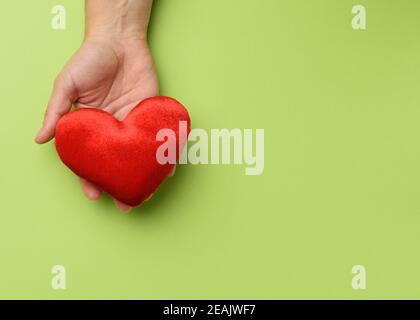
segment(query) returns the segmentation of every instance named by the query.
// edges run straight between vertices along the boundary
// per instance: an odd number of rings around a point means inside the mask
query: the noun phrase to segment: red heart
[[[177,101],[168,97],[154,97],[143,101],[131,111],[123,121],[119,121],[111,115],[102,110],[89,108],[77,110],[67,114],[61,118],[56,127],[55,145],[61,159],[76,175],[92,182],[120,201],[134,207],[139,205],[155,192],[174,167],[173,163],[163,165],[158,162],[156,156],[157,149],[165,141],[157,141],[156,136],[161,129],[170,129],[176,134],[177,158],[186,141],[179,129],[180,121],[185,121],[187,125],[186,135],[190,132],[190,119],[187,110]]]

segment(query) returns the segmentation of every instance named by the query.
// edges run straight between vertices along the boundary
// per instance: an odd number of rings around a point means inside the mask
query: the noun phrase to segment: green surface
[[[53,145],[37,146],[32,141],[39,127],[55,75],[80,43],[83,33],[83,1],[66,0],[54,1],[17,0],[2,2],[0,23],[1,41],[0,59],[2,112],[0,120],[0,195],[0,298],[392,298],[420,298],[420,89],[420,2],[413,0],[390,1],[308,0],[157,0],[150,32],[150,39],[161,82],[162,94],[175,96],[189,107],[195,128],[265,128],[265,173],[261,176],[244,176],[244,166],[181,166],[149,203],[128,215],[118,213],[108,197],[97,203],[87,201],[81,193],[77,180],[58,160]],[[351,6],[361,3],[367,7],[367,31],[356,31],[351,28]],[[51,30],[51,7],[58,2],[67,8],[67,31]],[[362,263],[367,269],[367,291],[354,291],[351,286],[351,267]],[[67,291],[54,291],[51,287],[51,266],[63,264],[67,271]]]

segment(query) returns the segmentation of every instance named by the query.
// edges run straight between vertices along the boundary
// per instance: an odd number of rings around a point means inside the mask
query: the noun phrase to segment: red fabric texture
[[[119,121],[110,114],[98,109],[79,109],[62,117],[56,127],[55,145],[61,160],[77,175],[95,184],[118,200],[131,206],[137,206],[151,196],[173,169],[174,164],[159,164],[156,158],[156,151],[163,142],[156,139],[156,134],[162,129],[170,129],[176,132],[178,157],[186,141],[179,141],[179,121],[186,121],[188,134],[190,130],[190,118],[187,110],[177,101],[168,97],[154,97],[141,102],[131,111],[123,121]]]

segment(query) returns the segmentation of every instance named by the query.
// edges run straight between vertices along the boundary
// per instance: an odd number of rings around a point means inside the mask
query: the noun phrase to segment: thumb
[[[45,143],[49,141],[54,137],[55,133],[55,127],[58,121],[62,116],[68,112],[72,105],[75,99],[74,88],[71,79],[61,76],[59,76],[55,81],[52,94],[46,110],[42,127],[38,133],[35,140],[37,143],[41,144]]]

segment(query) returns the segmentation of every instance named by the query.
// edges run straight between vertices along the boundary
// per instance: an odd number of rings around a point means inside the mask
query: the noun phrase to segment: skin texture
[[[55,127],[58,120],[69,111],[72,105],[78,108],[100,108],[112,114],[121,121],[141,100],[159,95],[158,82],[152,58],[147,42],[147,28],[152,4],[152,0],[86,0],[86,30],[85,39],[81,47],[74,55],[59,74],[54,82],[53,91],[47,109],[42,127],[36,137],[36,142],[42,144],[51,140],[54,136]],[[101,195],[101,191],[97,186],[81,178],[81,186],[84,193],[90,200],[98,200]],[[127,213],[132,208],[114,199],[117,208]]]

